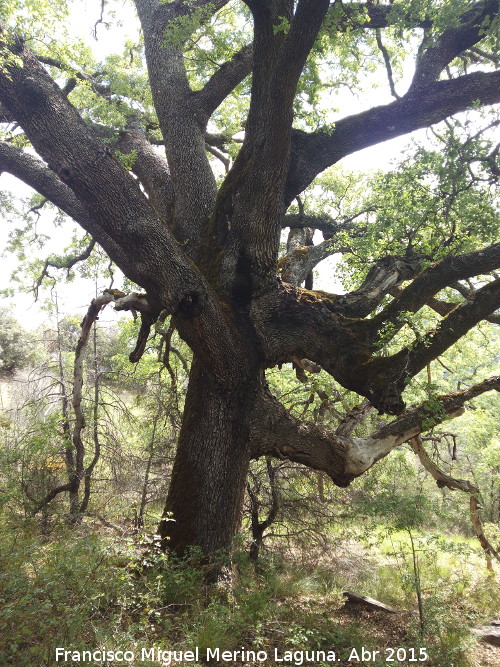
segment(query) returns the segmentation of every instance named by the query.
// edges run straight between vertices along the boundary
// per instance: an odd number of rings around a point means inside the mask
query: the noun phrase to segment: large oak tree
[[[411,379],[485,318],[498,323],[500,243],[460,244],[453,230],[444,238],[438,262],[408,240],[404,252],[377,258],[348,294],[336,295],[310,289],[312,268],[335,250],[350,253],[350,240],[368,233],[371,213],[383,214],[384,201],[343,218],[309,214],[299,197],[323,171],[356,151],[440,122],[468,109],[479,110],[500,101],[500,75],[495,47],[499,0],[420,2],[404,0],[359,3],[322,0],[134,0],[144,46],[129,45],[130,71],[113,72],[111,64],[94,70],[34,27],[15,3],[8,4],[1,29],[0,111],[4,132],[0,147],[0,169],[17,177],[82,226],[89,238],[88,256],[96,242],[144,293],[117,301],[117,306],[141,311],[142,327],[132,360],[139,359],[152,324],[166,313],[193,353],[182,427],[165,511],[174,520],[161,522],[160,532],[179,553],[197,544],[209,555],[229,547],[238,528],[249,461],[261,455],[283,457],[327,473],[336,484],[345,486],[393,449],[435,423],[460,412],[464,403],[482,392],[500,388],[499,376],[407,410],[402,395]],[[395,419],[367,437],[352,437],[356,413],[333,432],[294,418],[268,390],[265,370],[291,361],[299,369],[324,369],[339,383]],[[380,58],[394,100],[320,126],[317,117],[307,125],[307,108],[314,117],[314,103],[300,107],[316,81],[316,93],[335,67],[337,79],[351,85],[352,63],[362,56]],[[429,305],[443,319],[411,343],[381,350],[395,339],[409,314],[419,311]],[[396,37],[414,54],[414,72],[406,92],[397,93],[388,41]],[[243,139],[221,127],[223,107],[236,93],[248,97]],[[492,181],[498,174],[497,150],[470,159],[488,167]],[[287,255],[279,259],[281,230],[290,229]],[[224,178],[218,180],[213,168],[214,155],[226,166]],[[323,232],[326,240],[318,244],[312,239],[314,228]],[[442,294],[446,288],[454,291],[447,301]],[[144,61],[148,78],[139,74]]]

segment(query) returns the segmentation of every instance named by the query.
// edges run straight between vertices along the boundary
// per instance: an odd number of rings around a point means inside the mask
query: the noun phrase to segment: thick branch
[[[281,222],[285,212],[283,195],[288,167],[294,99],[298,80],[307,57],[316,37],[328,7],[328,0],[300,0],[294,13],[292,0],[277,0],[271,3],[249,2],[254,16],[254,49],[251,99],[243,146],[221,189],[218,199],[215,224],[226,255],[222,261],[227,266],[242,268],[238,281],[245,286],[224,285],[224,290],[234,292],[236,288],[246,302],[255,293],[271,284],[275,279],[277,255]],[[211,251],[216,255],[220,248]]]
[[[366,398],[363,402],[356,406],[342,419],[335,432],[338,436],[347,437],[351,436],[354,429],[370,415],[374,411],[374,407]]]
[[[442,422],[446,415],[452,415],[461,411],[465,403],[488,391],[500,391],[500,376],[493,376],[467,389],[436,397],[436,399],[419,407],[410,409],[396,420],[378,430],[372,437],[376,439],[384,439],[388,437],[397,436],[402,432],[410,432],[417,429],[416,435],[422,430],[421,426],[423,421],[427,428]]]
[[[194,95],[196,103],[204,115],[208,119],[217,108],[235,88],[239,84],[251,73],[253,60],[253,45],[250,44],[243,47],[233,55],[231,59],[220,66],[218,70],[214,73],[201,90],[197,91]]]
[[[60,180],[56,173],[49,168],[37,158],[6,142],[0,141],[0,171],[8,172],[29,186],[56,206],[92,234],[92,230],[96,231],[98,223],[92,219],[90,212],[86,209],[76,197],[71,188]],[[115,261],[119,263],[118,258],[125,257],[121,248],[108,234],[101,230],[99,237],[102,246]]]
[[[345,248],[342,237],[340,242],[335,239],[336,235],[342,232],[349,232],[349,238],[355,238],[365,233],[365,226],[353,223],[356,219],[365,214],[374,210],[372,206],[351,216],[336,220],[326,215],[307,215],[302,212],[298,214],[289,214],[283,217],[282,227],[290,227],[290,232],[307,229],[322,229],[325,240],[318,244],[299,242],[287,247],[287,255],[279,260],[279,267],[283,280],[299,286],[307,277],[317,264],[327,257],[337,252],[344,252]],[[298,242],[303,235],[299,234],[295,236]]]
[[[296,84],[301,74],[307,58],[317,36],[327,12],[329,4],[328,0],[299,0],[297,4],[291,25],[284,41],[282,50],[277,64],[275,84],[284,92],[286,87],[290,85],[295,93]]]
[[[398,446],[434,425],[462,413],[464,404],[472,398],[492,389],[500,390],[500,376],[496,376],[464,391],[441,396],[430,404],[420,406],[412,409],[390,424],[381,428],[371,436],[362,438],[340,436],[336,433],[327,431],[314,424],[300,421],[289,414],[277,399],[267,392],[263,392],[256,403],[256,416],[251,426],[252,454],[255,458],[264,455],[270,455],[291,460],[328,474],[337,485],[346,486],[356,477],[363,473]]]
[[[438,299],[434,297],[430,297],[426,302],[426,305],[443,317],[447,315],[455,309],[458,304]],[[500,324],[500,315],[493,314],[484,318],[485,321],[495,324]],[[402,294],[402,290],[399,288],[395,288],[390,291],[390,294],[396,298]],[[469,299],[473,296],[473,290],[465,290],[464,296]]]
[[[252,308],[252,320],[267,361],[270,366],[296,359],[309,359],[318,364],[333,376],[340,384],[366,397],[378,408],[385,395],[379,386],[375,387],[376,373],[368,378],[364,367],[372,358],[366,341],[370,328],[370,321],[348,318],[337,312],[337,307],[345,309],[345,301],[340,297],[319,291],[302,290],[284,282],[253,301]],[[383,384],[387,379],[382,376],[377,380]],[[401,412],[402,406],[398,404],[397,408]]]
[[[500,553],[494,548],[486,537],[484,531],[480,517],[478,500],[476,496],[471,494],[470,499],[470,508],[471,520],[478,539],[486,554],[487,568],[492,571],[491,561],[490,556],[494,556],[500,562]]]
[[[224,166],[226,174],[228,172],[231,166],[232,162],[231,157],[217,148],[206,143],[206,150],[219,160],[221,161]]]
[[[418,256],[388,256],[374,263],[363,283],[358,289],[337,298],[335,306],[336,311],[348,317],[365,317],[373,311],[381,302],[384,296],[389,294],[391,290],[408,280],[415,277],[420,272],[422,258]]]
[[[253,459],[262,456],[273,456],[277,458],[291,460],[316,470],[326,472],[338,486],[346,486],[352,481],[353,476],[345,474],[345,460],[347,452],[347,445],[346,440],[325,431],[314,424],[302,422],[290,415],[277,399],[268,392],[263,392],[256,402],[255,418],[252,422],[250,430]]]
[[[169,231],[157,218],[153,209],[141,191],[135,179],[118,164],[107,147],[97,139],[33,55],[18,40],[11,47],[16,56],[22,59],[23,67],[9,61],[0,73],[0,99],[20,123],[35,148],[65,185],[71,189],[87,215],[75,218],[95,238],[111,257],[133,281],[145,287],[149,294],[174,312],[187,294],[198,293],[198,304],[203,300],[202,280],[181,252]],[[129,248],[134,248],[135,256],[130,255]]]
[[[160,155],[151,145],[147,138],[146,134],[138,122],[130,121],[128,130],[121,133],[117,146],[120,151],[126,154],[133,153],[131,170],[139,179],[146,193],[151,204],[157,213],[159,218],[167,223],[171,223],[174,204],[174,193],[169,166],[165,158]]]
[[[440,355],[475,325],[500,307],[500,280],[493,281],[477,291],[473,299],[462,304],[446,317],[435,331],[430,332],[411,348],[405,348],[391,356],[373,356],[371,347],[374,341],[373,320],[346,317],[338,313],[346,307],[343,298],[318,291],[302,290],[285,283],[255,299],[252,305],[252,320],[267,360],[270,366],[296,359],[310,359],[328,372],[343,386],[369,399],[379,410],[393,414],[400,414],[404,408],[401,395],[409,379],[415,375],[433,359]]]
[[[309,185],[319,173],[348,155],[362,149],[433,124],[470,107],[476,102],[486,106],[500,101],[500,72],[485,73],[477,72],[454,79],[435,82],[420,88],[418,92],[411,91],[401,98],[387,105],[373,108],[355,115],[337,121],[331,133],[306,133],[295,129],[292,136],[292,159],[287,181],[286,200],[288,204]]]
[[[184,2],[180,0],[169,3],[158,3],[154,0],[135,0],[144,34],[146,58],[151,91],[165,145],[175,195],[174,232],[188,254],[195,255],[199,244],[202,226],[212,210],[216,194],[216,183],[205,150],[205,133],[208,117],[203,117],[189,84],[184,62],[183,45],[178,43],[178,36],[172,38],[168,28],[178,26],[179,19],[194,14],[198,20],[193,22],[193,28],[208,21],[214,13],[226,4],[228,0]],[[186,39],[190,36],[187,30]]]
[[[294,249],[279,261],[279,266],[281,271],[281,275],[284,281],[289,282],[295,285],[301,285],[309,274],[317,264],[327,257],[339,251],[333,239],[324,241],[318,244],[309,246],[302,246]]]
[[[430,332],[408,352],[404,350],[395,357],[406,357],[404,364],[407,373],[412,377],[425,367],[432,360],[439,356],[479,322],[500,308],[500,279],[496,279],[478,290],[470,300],[464,302],[458,306],[447,316],[441,322],[435,331]]]
[[[0,99],[20,123],[34,147],[57,175],[73,192],[88,215],[81,223],[130,279],[144,288],[156,310],[164,309],[176,315],[179,329],[184,329],[183,323],[197,316],[197,326],[186,329],[183,334],[189,345],[199,351],[214,374],[223,381],[233,381],[241,360],[237,353],[234,334],[204,278],[185,254],[140,189],[138,182],[114,158],[110,149],[96,137],[29,50],[19,41],[4,43],[18,58],[9,60],[0,71]],[[227,361],[227,350],[234,352],[234,366]],[[22,68],[17,62],[22,59]]]
[[[143,355],[150,332],[152,326],[158,318],[160,311],[151,306],[147,299],[147,295],[134,292],[125,296],[123,295],[115,299],[115,310],[119,311],[124,310],[131,311],[135,316],[138,311],[141,316],[141,324],[134,350],[130,353],[129,358],[130,362],[137,363]]]
[[[431,82],[436,81],[445,67],[462,52],[473,46],[484,37],[485,21],[489,23],[499,10],[499,0],[486,0],[483,2],[479,2],[461,16],[458,26],[444,30],[437,40],[420,55],[410,90],[419,89]]]
[[[500,267],[500,242],[489,247],[463,254],[447,257],[432,265],[419,276],[393,301],[380,313],[373,320],[375,327],[380,328],[389,322],[395,325],[400,315],[405,312],[416,312],[426,304],[430,298],[446,287],[453,285],[456,281],[491,272]]]
[[[33,156],[7,142],[0,141],[0,171],[8,172],[25,183],[83,226],[87,223],[87,213],[70,188],[61,181],[51,169],[47,168],[45,164]]]
[[[293,111],[292,106],[298,80],[308,55],[320,28],[328,8],[328,0],[300,0],[293,15],[293,4],[287,0],[271,3],[250,3],[254,16],[254,44],[251,104],[248,117],[244,147],[250,154],[258,143],[261,170],[265,165],[265,173],[272,173],[277,166],[281,167],[283,160],[288,154],[288,147]],[[282,22],[286,22],[287,29],[278,27]]]
[[[351,361],[350,388],[368,397],[380,410],[398,415],[404,407],[401,394],[408,381],[449,348],[478,323],[500,307],[500,279],[491,282],[476,292],[473,298],[457,306],[449,315],[445,317],[434,331],[430,331],[410,348],[403,348],[400,352],[388,357],[376,357],[370,356],[364,361],[359,351]],[[323,365],[318,359],[310,357],[315,361]]]

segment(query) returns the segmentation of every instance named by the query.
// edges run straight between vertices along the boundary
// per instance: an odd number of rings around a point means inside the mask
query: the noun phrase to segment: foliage
[[[334,208],[336,213],[348,217],[356,210],[368,209],[362,233],[351,238],[347,231],[343,239],[350,244],[350,253],[345,253],[338,270],[346,289],[352,289],[367,272],[367,257],[372,261],[388,255],[423,256],[427,262],[433,262],[452,253],[463,252],[495,242],[500,233],[496,178],[490,170],[486,158],[494,148],[493,140],[486,131],[498,123],[497,115],[493,113],[483,121],[485,129],[478,131],[469,119],[449,121],[437,130],[429,131],[426,145],[414,141],[392,170],[371,175],[362,179],[359,175],[347,176],[333,173],[323,177],[326,198],[322,198],[321,210],[332,210],[337,199],[342,209]],[[341,248],[342,238],[336,241]]]
[[[26,332],[15,318],[6,310],[0,310],[0,374],[10,374],[27,366],[33,359],[35,355],[34,345],[30,335]]]
[[[248,648],[282,653],[286,650],[327,650],[333,647],[344,665],[352,648],[380,649],[395,642],[402,648],[426,647],[432,665],[448,665],[451,654],[456,665],[472,667],[478,649],[461,622],[465,616],[472,623],[481,621],[496,603],[492,583],[478,568],[478,558],[467,542],[434,543],[432,537],[427,554],[422,563],[426,586],[434,592],[426,598],[431,630],[423,642],[414,632],[410,623],[407,637],[400,621],[393,626],[385,615],[383,622],[391,627],[388,635],[381,634],[381,619],[362,612],[354,613],[340,607],[342,588],[363,585],[365,593],[401,605],[405,589],[406,567],[395,552],[395,543],[379,534],[378,552],[372,550],[369,558],[353,551],[353,533],[337,541],[336,556],[302,553],[294,568],[277,556],[266,560],[258,579],[244,555],[237,555],[239,576],[231,591],[220,587],[218,596],[206,599],[196,552],[184,561],[169,558],[141,538],[124,540],[90,526],[69,532],[61,527],[41,541],[32,520],[3,526],[0,558],[4,574],[0,581],[3,604],[1,611],[3,660],[23,667],[52,660],[56,646],[70,646],[76,650],[94,650],[99,645],[111,650],[131,646],[137,655],[143,647],[156,646],[163,650],[180,650],[199,645],[202,655],[204,648],[222,646],[229,650]],[[340,567],[344,548],[347,569]]]
[[[107,626],[107,633],[119,629],[119,598],[127,592],[126,584],[112,560],[113,548],[98,537],[85,531],[79,534],[61,531],[48,542],[40,541],[32,521],[16,525],[16,532],[4,526],[2,530],[1,565],[6,575],[0,581],[3,603],[0,615],[2,629],[2,664],[41,664],[52,658],[56,646],[70,645],[81,648],[94,648],[101,640],[100,634]]]

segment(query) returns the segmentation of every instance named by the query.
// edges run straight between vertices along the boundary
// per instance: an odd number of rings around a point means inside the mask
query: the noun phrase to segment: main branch
[[[291,415],[276,398],[267,391],[263,391],[256,404],[254,420],[252,424],[252,455],[256,457],[267,455],[288,459],[314,469],[327,473],[338,486],[346,486],[356,477],[362,474],[395,448],[434,425],[462,414],[464,404],[482,393],[493,390],[500,391],[500,376],[496,376],[462,391],[440,396],[433,401],[411,409],[396,420],[367,437],[341,436],[337,433],[323,429],[312,423],[302,422]]]
[[[286,200],[288,204],[307,187],[318,174],[344,157],[362,149],[437,123],[452,115],[468,109],[475,104],[488,105],[500,102],[500,71],[488,73],[476,72],[453,79],[434,82],[405,94],[402,98],[384,106],[379,106],[349,117],[338,120],[329,134],[321,132],[311,133],[294,130],[292,138],[292,159],[287,181]]]

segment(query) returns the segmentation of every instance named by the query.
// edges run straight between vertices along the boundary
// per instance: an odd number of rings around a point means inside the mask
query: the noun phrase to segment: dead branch
[[[474,528],[477,538],[485,552],[488,569],[492,570],[491,559],[491,555],[500,562],[500,555],[497,551],[486,538],[479,514],[479,507],[477,497],[479,494],[479,489],[468,481],[454,478],[443,472],[431,459],[424,448],[420,436],[415,436],[409,442],[412,449],[419,458],[423,466],[434,478],[440,488],[445,487],[452,489],[457,489],[470,494],[470,509],[472,524]]]

